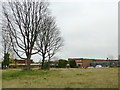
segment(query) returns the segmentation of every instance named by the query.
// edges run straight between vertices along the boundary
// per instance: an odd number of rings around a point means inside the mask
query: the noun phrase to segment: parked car
[[[91,67],[87,67],[90,68],[95,68],[93,66],[89,66]]]
[[[96,65],[95,68],[102,68],[102,65]]]

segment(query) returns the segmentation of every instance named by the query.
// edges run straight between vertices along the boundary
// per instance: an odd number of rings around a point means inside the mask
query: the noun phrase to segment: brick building
[[[76,66],[81,67],[86,67],[90,66],[90,64],[94,62],[99,63],[111,62],[115,63],[113,62],[118,62],[118,60],[108,60],[108,57],[105,61],[105,59],[92,59],[78,58],[68,58],[68,61],[73,60],[77,61],[76,62]]]
[[[10,63],[9,65],[10,69],[12,67],[22,67],[20,68],[28,66],[27,65],[27,60],[15,60],[14,59],[15,63]],[[32,58],[30,61],[31,68],[32,67],[40,67],[40,65],[34,62]],[[15,64],[16,62],[16,66]]]

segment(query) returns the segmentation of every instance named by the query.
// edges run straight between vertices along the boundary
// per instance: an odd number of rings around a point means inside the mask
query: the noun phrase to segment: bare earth
[[[31,71],[24,71],[20,69],[15,69],[3,70],[2,73],[2,88],[117,88],[118,86],[118,68],[91,68],[87,69],[73,68],[68,68],[70,69],[64,68],[51,68],[51,70],[50,71],[44,70],[39,70],[35,69]]]

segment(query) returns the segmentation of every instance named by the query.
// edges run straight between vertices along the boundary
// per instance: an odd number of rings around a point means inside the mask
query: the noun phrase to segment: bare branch
[[[39,34],[36,42],[37,48],[39,52],[39,53],[43,58],[42,62],[43,60],[42,66],[43,66],[45,58],[48,58],[49,62],[51,58],[56,54],[58,50],[60,50],[63,45],[63,41],[61,36],[60,38],[60,32],[55,23],[54,17],[52,17],[48,15],[46,15],[45,17],[44,15],[43,24],[42,22],[41,32]]]
[[[8,30],[7,30],[9,33],[10,39],[12,43],[12,46],[14,51],[19,57],[23,59],[23,58],[27,58],[28,69],[30,69],[30,61],[31,55],[35,54],[39,52],[39,49],[38,51],[33,53],[33,48],[39,32],[41,31],[42,24],[43,22],[42,23],[43,16],[44,16],[48,14],[47,9],[48,11],[48,4],[49,3],[38,0],[36,1],[37,0],[32,1],[34,0],[26,0],[21,1],[17,0],[18,1],[14,0],[16,1],[12,2],[5,3],[2,5],[4,18],[8,26]],[[23,57],[21,54],[21,52],[26,54],[26,57]]]

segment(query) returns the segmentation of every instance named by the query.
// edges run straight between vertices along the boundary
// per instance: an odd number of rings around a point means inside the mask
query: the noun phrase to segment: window
[[[81,64],[78,64],[78,66],[81,66]]]
[[[83,60],[76,60],[76,62],[81,62]]]

